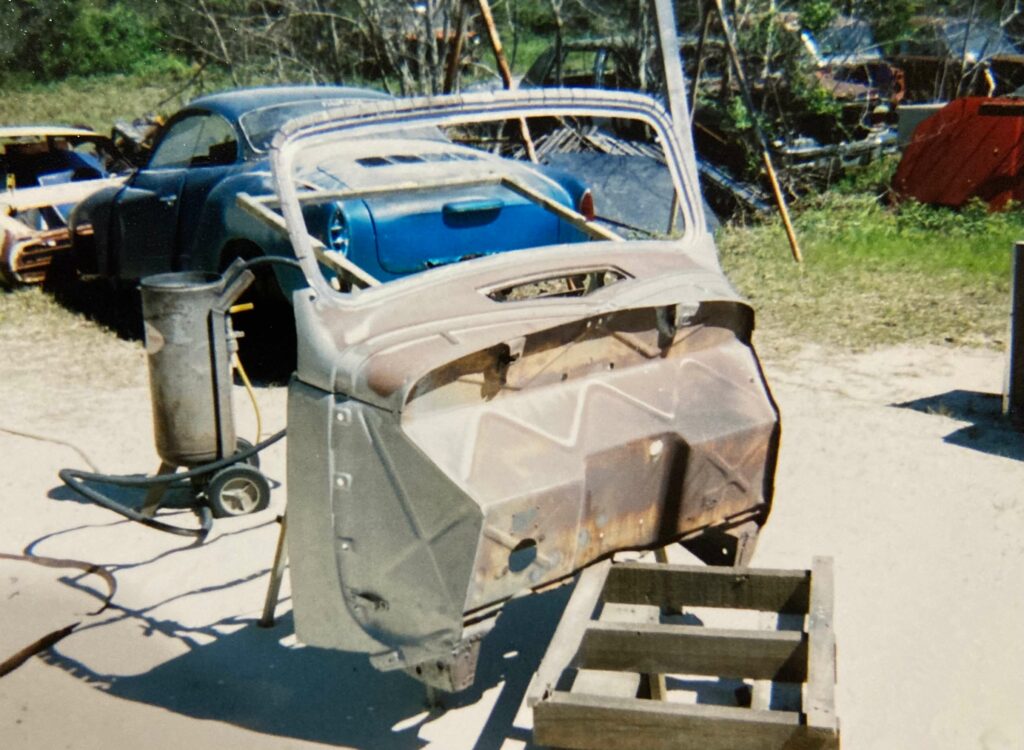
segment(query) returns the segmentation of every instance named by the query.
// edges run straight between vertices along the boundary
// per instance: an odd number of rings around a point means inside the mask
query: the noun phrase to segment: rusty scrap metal
[[[9,286],[44,283],[56,256],[71,249],[71,238],[67,227],[37,229],[21,219],[27,212],[42,208],[76,203],[100,190],[121,185],[124,181],[123,176],[79,181],[57,185],[16,189],[0,193],[0,283]],[[80,226],[80,233],[92,229]]]
[[[975,198],[985,201],[993,211],[1024,200],[1024,167],[1022,163],[1021,131],[1024,126],[1024,107],[1018,98],[964,97],[951,102],[926,119],[916,128],[893,177],[893,187],[901,198],[911,198],[920,202],[958,208]]]
[[[280,209],[312,290],[293,297],[300,342],[298,368],[289,392],[288,545],[297,634],[307,644],[367,653],[378,669],[402,669],[443,690],[467,685],[476,643],[508,598],[552,585],[616,550],[715,539],[717,551],[692,547],[712,561],[745,561],[771,504],[779,419],[749,340],[754,316],[723,277],[703,221],[694,170],[663,108],[646,96],[621,92],[558,90],[368,104],[285,127],[272,155]],[[305,205],[339,196],[296,189],[292,168],[307,142],[322,146],[355,133],[369,138],[401,121],[407,111],[422,125],[503,122],[523,115],[637,119],[651,128],[666,151],[667,184],[679,194],[684,226],[678,239],[636,242],[612,238],[483,257],[342,295],[321,275],[304,217]]]

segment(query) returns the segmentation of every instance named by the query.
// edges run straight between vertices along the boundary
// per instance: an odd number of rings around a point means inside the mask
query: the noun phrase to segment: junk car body
[[[839,16],[830,25],[816,34],[806,29],[801,30],[800,35],[817,68],[816,75],[821,85],[839,101],[868,103],[873,108],[881,106],[894,109],[903,98],[905,85],[902,71],[885,60],[883,51],[875,41],[870,25],[861,19],[847,16]]]
[[[110,174],[126,167],[110,139],[86,128],[61,126],[33,125],[0,127],[0,212],[0,280],[8,284],[43,282],[54,257],[70,249],[67,221],[71,210],[76,203],[101,189],[120,182]]]
[[[904,71],[906,83],[906,100],[912,102],[948,101],[961,96],[1001,96],[1010,94],[1024,84],[1024,56],[999,25],[982,18],[915,17],[912,21],[910,34],[899,42],[897,52],[890,60]]]
[[[345,102],[388,99],[385,95],[360,88],[294,86],[237,90],[201,97],[170,118],[156,137],[147,165],[133,173],[123,186],[98,193],[77,208],[71,221],[77,267],[80,274],[133,282],[143,276],[177,270],[223,270],[233,259],[288,254],[291,248],[281,236],[242,210],[235,200],[238,194],[265,195],[272,191],[267,153],[273,133],[287,120]],[[313,208],[316,236],[331,250],[348,257],[378,277],[388,279],[455,260],[486,245],[496,253],[534,244],[542,238],[569,240],[576,234],[549,214],[538,212],[524,199],[498,187],[467,202],[458,188],[439,188],[430,195],[367,197]],[[394,180],[415,182],[423,172],[461,174],[487,170],[488,154],[459,147],[429,128],[386,134],[322,154],[309,154],[301,179],[314,188],[338,190]],[[573,179],[524,166],[522,178],[551,198],[573,207],[582,199],[585,188]],[[287,270],[277,271],[277,283],[288,294],[302,280]],[[268,298],[279,294],[272,283],[259,289]]]
[[[299,345],[297,370],[288,390],[288,547],[297,637],[306,644],[366,653],[379,670],[404,669],[426,683],[454,691],[472,683],[477,646],[508,599],[570,579],[575,572],[620,550],[660,547],[680,541],[711,564],[746,562],[771,503],[779,429],[778,415],[751,343],[753,312],[726,281],[704,221],[688,124],[675,125],[655,100],[635,93],[562,89],[367,103],[291,122],[277,137],[271,154],[277,195],[257,201],[268,227],[284,224],[309,285],[293,294]],[[586,233],[586,242],[547,242],[512,253],[486,254],[381,283],[334,286],[322,272],[310,207],[338,199],[336,192],[310,188],[302,178],[307,153],[327,152],[402,124],[464,134],[553,118],[572,127],[621,120],[659,146],[665,179],[663,232],[630,229],[628,221],[588,218],[533,193],[531,199]],[[505,157],[473,177],[480,185],[521,183],[521,164]],[[390,195],[431,190],[431,185],[396,182],[371,188]]]
[[[795,54],[807,57],[806,87],[819,89],[840,104],[840,114],[777,110],[775,150],[786,169],[824,180],[847,165],[867,162],[895,146],[895,135],[887,123],[902,94],[902,74],[888,63],[871,55],[853,56],[830,37],[823,53],[820,45],[799,41],[799,25],[785,24],[791,34],[787,40]],[[734,77],[729,74],[729,60],[723,40],[709,35],[702,46],[696,37],[683,37],[679,48],[700,95],[696,99],[692,122],[702,177],[715,206],[730,211],[736,200],[758,210],[767,210],[767,194],[753,185],[761,180],[751,170],[747,136],[737,131],[732,116],[723,103],[738,98]],[[570,39],[541,53],[519,83],[522,88],[581,87],[649,91],[658,89],[660,76],[656,64],[646,63],[632,39]],[[794,82],[775,72],[752,79],[758,101],[788,103]],[[702,56],[698,65],[698,49]]]

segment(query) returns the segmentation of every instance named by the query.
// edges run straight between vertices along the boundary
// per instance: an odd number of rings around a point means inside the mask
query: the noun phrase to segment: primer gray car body
[[[564,89],[394,101],[339,110],[290,124],[276,139],[271,161],[283,218],[310,286],[293,297],[299,340],[297,371],[289,389],[288,494],[288,551],[297,637],[306,644],[367,653],[378,669],[404,669],[428,683],[454,691],[472,683],[476,644],[509,598],[553,584],[620,550],[661,547],[681,540],[710,563],[730,564],[747,560],[770,507],[779,430],[778,415],[750,341],[754,315],[725,279],[705,226],[688,132],[649,97],[621,92]],[[554,117],[641,121],[662,147],[681,218],[676,233],[661,239],[613,239],[536,248],[474,259],[346,293],[337,291],[319,271],[316,248],[303,221],[303,205],[318,198],[292,177],[302,149],[404,126],[464,127],[469,122]],[[559,293],[520,294],[554,283]]]

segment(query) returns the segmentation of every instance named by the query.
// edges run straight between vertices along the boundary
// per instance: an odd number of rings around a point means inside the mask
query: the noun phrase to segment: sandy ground
[[[72,448],[0,432],[0,552],[75,558],[104,565],[117,577],[113,607],[92,615],[106,589],[99,578],[0,559],[0,660],[59,626],[80,622],[77,632],[0,680],[0,748],[314,748],[530,748],[530,714],[519,705],[570,591],[566,588],[512,603],[484,644],[476,687],[447,699],[445,711],[425,712],[421,686],[402,675],[375,673],[363,657],[300,647],[293,641],[287,598],[273,630],[257,626],[286,491],[277,486],[271,513],[220,522],[203,548],[138,526],[76,499],[56,479],[61,466],[86,467]],[[905,347],[855,355],[808,347],[767,367],[783,416],[784,433],[775,507],[754,559],[757,566],[805,568],[815,554],[835,557],[838,657],[838,708],[847,750],[955,749],[1014,750],[1024,747],[1024,601],[1019,576],[1024,566],[1024,436],[1004,429],[997,420],[1003,357],[987,351]],[[72,363],[89,351],[65,352],[60,364],[32,358],[7,342],[1,364],[0,427],[58,437],[79,447],[106,472],[144,472],[156,469],[144,361],[138,346],[122,346],[108,376]],[[266,430],[284,425],[284,389],[260,389]],[[265,455],[264,468],[277,483],[284,480],[284,450],[277,445]],[[237,403],[242,435],[251,435],[254,423],[240,391]]]

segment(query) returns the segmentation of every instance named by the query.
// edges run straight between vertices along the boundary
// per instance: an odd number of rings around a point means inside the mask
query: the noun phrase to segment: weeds
[[[1006,332],[1010,273],[1010,250],[1015,240],[1024,238],[1024,214],[1017,210],[990,215],[982,204],[973,204],[959,212],[909,203],[894,207],[882,206],[873,193],[839,190],[816,197],[798,207],[795,224],[806,261],[801,267],[792,263],[780,224],[775,219],[758,226],[726,226],[718,237],[724,266],[739,289],[751,299],[759,311],[761,331],[776,344],[796,340],[841,345],[856,349],[903,341],[1002,346]]]

